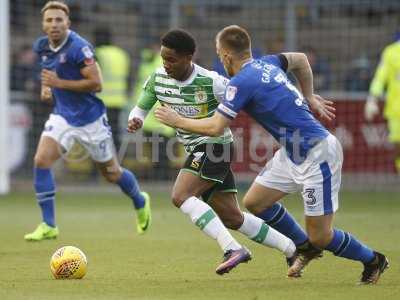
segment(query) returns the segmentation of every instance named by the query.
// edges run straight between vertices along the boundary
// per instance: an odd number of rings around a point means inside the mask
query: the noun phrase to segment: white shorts
[[[330,134],[322,141],[311,149],[305,161],[299,165],[294,164],[287,155],[286,151],[283,147],[277,151],[272,159],[267,163],[265,168],[260,173],[255,180],[255,182],[266,187],[271,188],[287,193],[293,193],[301,190],[304,204],[304,212],[306,216],[318,216],[332,214],[338,209],[338,197],[341,181],[341,172],[343,161],[343,151],[340,143],[335,136]]]
[[[47,136],[52,138],[60,144],[67,152],[71,149],[75,142],[77,142],[83,146],[88,152],[92,159],[97,162],[105,162],[111,160],[114,155],[114,146],[110,127],[109,127],[106,114],[104,114],[95,121],[84,126],[76,127],[69,124],[67,122],[62,116],[55,114],[50,114],[49,118],[46,122],[41,136]]]

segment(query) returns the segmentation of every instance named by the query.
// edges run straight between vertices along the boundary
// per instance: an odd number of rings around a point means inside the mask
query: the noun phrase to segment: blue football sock
[[[34,168],[34,186],[36,194],[37,201],[41,209],[42,213],[43,222],[50,226],[55,227],[55,212],[54,208],[55,196],[55,183],[53,175],[50,169]]]
[[[334,229],[334,235],[332,240],[329,244],[325,249],[333,253],[334,255],[347,258],[353,260],[360,261],[363,263],[369,263],[374,259],[375,255],[373,251],[368,247],[356,239],[350,234],[341,230]]]
[[[135,208],[138,209],[143,208],[145,204],[145,199],[141,193],[140,190],[138,183],[133,173],[126,169],[123,169],[122,175],[121,176],[117,183],[120,187],[122,191],[132,199]]]
[[[304,244],[308,240],[308,236],[305,232],[288,211],[279,203],[275,203],[271,208],[267,209],[261,213],[257,215],[257,216],[265,221],[269,225],[278,231],[291,239],[295,244],[297,246]]]

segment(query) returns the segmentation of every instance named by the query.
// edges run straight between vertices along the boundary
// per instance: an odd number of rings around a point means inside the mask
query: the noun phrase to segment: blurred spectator
[[[308,60],[313,71],[314,79],[314,88],[317,92],[330,89],[331,81],[331,71],[330,67],[328,63],[324,58],[320,57],[314,48],[310,47],[305,47],[301,50],[307,55]]]
[[[346,74],[345,89],[348,91],[368,91],[369,87],[369,84],[371,80],[371,74],[370,63],[367,57],[364,55],[352,61],[351,64],[350,69],[347,75]]]
[[[378,99],[384,97],[386,99],[383,114],[387,121],[389,133],[389,141],[395,146],[395,167],[400,175],[400,63],[400,35],[396,35],[396,41],[386,46],[382,53],[380,62],[377,68],[369,90],[369,94],[364,109],[365,117],[368,121],[372,121],[375,116],[379,113]]]
[[[24,45],[19,52],[15,55],[11,69],[11,76],[10,81],[11,89],[21,91],[32,92],[35,88],[35,78],[38,79],[39,70],[37,68],[35,63],[37,58],[30,45]]]
[[[136,81],[134,87],[134,102],[137,102],[137,98],[140,95],[145,82],[152,73],[158,68],[162,66],[162,61],[161,57],[159,53],[160,47],[158,43],[154,43],[146,48],[142,49],[141,54],[141,61],[139,65],[136,77]],[[153,107],[152,111],[148,115],[145,121],[143,126],[143,130],[148,133],[157,133],[167,137],[171,137],[175,135],[175,131],[170,127],[164,125],[157,121],[152,112],[158,105],[158,104]]]
[[[270,40],[266,40],[265,44],[265,48],[268,54],[278,54],[284,52],[285,47],[285,43],[283,39],[281,38],[277,38]]]
[[[112,36],[109,28],[103,27],[105,28],[97,28],[94,33],[95,41],[95,50],[97,61],[101,68],[103,79],[103,87],[102,92],[98,94],[99,98],[102,99],[107,109],[107,114],[112,131],[115,144],[117,151],[120,147],[120,123],[119,119],[122,111],[128,104],[129,92],[129,84],[131,65],[131,60],[129,54],[124,49],[112,44]]]

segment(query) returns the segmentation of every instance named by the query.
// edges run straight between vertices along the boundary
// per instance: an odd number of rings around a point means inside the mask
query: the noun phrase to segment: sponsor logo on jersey
[[[226,95],[225,97],[227,101],[231,101],[235,98],[237,91],[237,87],[235,86],[228,86],[226,90]]]
[[[184,106],[174,105],[169,106],[181,115],[188,117],[195,117],[199,118],[203,117],[207,115],[207,111],[206,107],[190,105]]]
[[[43,57],[42,55],[42,60],[44,63],[47,59],[47,56],[45,55]]]

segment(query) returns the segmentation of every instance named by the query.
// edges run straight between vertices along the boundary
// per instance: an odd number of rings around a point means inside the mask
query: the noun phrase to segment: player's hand
[[[372,96],[368,96],[364,109],[364,115],[366,120],[370,122],[371,121],[373,120],[375,116],[379,113],[379,107],[376,98]]]
[[[52,92],[50,87],[42,85],[41,90],[41,97],[40,97],[42,101],[51,104],[52,102]]]
[[[57,75],[56,72],[45,69],[43,69],[41,73],[41,77],[42,85],[44,85],[48,87],[56,88],[60,88],[60,79]]]
[[[129,133],[134,133],[138,130],[143,126],[143,121],[139,118],[134,117],[128,121],[128,125],[127,130]]]
[[[171,127],[176,127],[181,117],[176,111],[171,108],[167,106],[161,106],[156,109],[154,113],[156,118],[161,122]]]
[[[314,95],[309,100],[310,107],[314,114],[315,113],[317,117],[323,121],[331,121],[336,118],[335,112],[336,110],[332,101],[324,99],[324,98],[316,94],[312,94]]]

